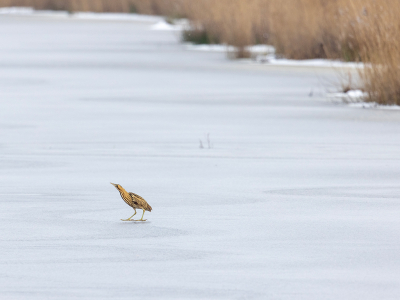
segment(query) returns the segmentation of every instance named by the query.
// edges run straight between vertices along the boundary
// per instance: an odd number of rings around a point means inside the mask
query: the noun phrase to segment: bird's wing
[[[136,202],[139,205],[143,207],[146,207],[147,205],[147,203],[145,199],[138,195],[134,193],[130,192],[129,195],[131,196],[134,203]]]

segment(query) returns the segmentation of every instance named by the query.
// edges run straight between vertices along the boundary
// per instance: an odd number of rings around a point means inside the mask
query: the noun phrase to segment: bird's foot
[[[140,219],[138,220],[133,220],[136,221],[146,221],[148,219]]]
[[[129,219],[120,219],[123,221],[133,221],[135,220]]]

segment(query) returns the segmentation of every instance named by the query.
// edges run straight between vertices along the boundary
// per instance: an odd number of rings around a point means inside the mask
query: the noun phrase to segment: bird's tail
[[[148,203],[147,206],[145,210],[151,212],[152,210],[152,208]]]

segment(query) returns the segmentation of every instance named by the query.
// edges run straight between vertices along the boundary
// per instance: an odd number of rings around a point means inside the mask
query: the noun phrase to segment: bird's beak
[[[114,187],[118,186],[116,184],[110,182]]]

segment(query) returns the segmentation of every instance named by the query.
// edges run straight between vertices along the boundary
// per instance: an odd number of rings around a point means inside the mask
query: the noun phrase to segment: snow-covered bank
[[[186,43],[185,45],[187,50],[195,51],[214,52],[230,52],[237,51],[237,48],[233,46],[224,44],[198,44]],[[255,45],[253,46],[249,46],[245,49],[253,54],[261,55],[262,54],[275,52],[275,48],[269,45]]]
[[[359,108],[366,108],[386,110],[400,110],[400,106],[396,105],[382,105],[375,102],[366,102],[364,101],[367,97],[369,95],[361,90],[350,90],[346,92],[330,93],[327,94],[328,99],[333,102],[346,104],[350,107]]]
[[[184,19],[175,20],[173,25],[165,21],[165,17],[132,13],[116,13],[78,12],[74,12],[47,10],[36,10],[31,7],[2,7],[0,10],[0,15],[19,16],[27,16],[45,18],[60,18],[69,19],[86,20],[109,21],[125,21],[150,23],[149,29],[153,30],[170,31],[180,31],[189,27],[188,21]]]
[[[294,60],[290,59],[280,58],[275,55],[275,50],[273,46],[267,45],[256,45],[245,47],[252,57],[252,59],[248,60],[243,60],[244,62],[255,63],[253,62],[276,66],[307,67],[351,68],[362,68],[364,64],[360,63],[350,62],[345,62],[336,60],[320,59],[298,60]],[[187,50],[195,51],[214,52],[233,52],[237,51],[237,48],[233,46],[219,44],[203,45],[186,44]]]
[[[94,20],[117,21],[122,21],[147,22],[152,23],[159,22],[163,21],[163,17],[137,14],[129,13],[131,14],[125,13],[104,13],[84,12],[75,12],[68,15],[72,18],[87,20]]]
[[[47,10],[36,10],[30,7],[2,7],[0,10],[0,15],[8,15],[40,17],[41,18],[45,17],[54,18],[66,18],[82,20],[92,20],[115,21],[126,21],[141,22],[156,23],[164,21],[164,17],[147,15],[138,14],[132,13],[107,13],[85,12],[74,12]]]
[[[400,106],[396,105],[381,105],[377,103],[373,102],[356,102],[352,103],[348,103],[348,106],[358,108],[370,108],[384,110],[400,110]]]
[[[350,62],[345,62],[337,60],[321,59],[294,60],[290,59],[278,58],[274,55],[267,55],[265,56],[261,55],[256,57],[255,61],[259,63],[264,63],[269,65],[284,66],[288,66],[311,67],[317,67],[340,68],[362,68],[364,64],[360,63]]]

